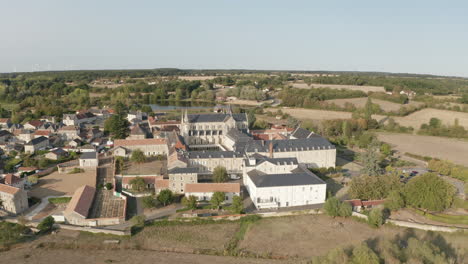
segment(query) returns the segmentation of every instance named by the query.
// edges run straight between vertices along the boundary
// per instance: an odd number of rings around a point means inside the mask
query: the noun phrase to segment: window
[[[226,202],[229,198],[228,196],[225,196],[225,197]]]

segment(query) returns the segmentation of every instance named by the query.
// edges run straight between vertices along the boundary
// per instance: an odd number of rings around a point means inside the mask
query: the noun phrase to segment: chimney
[[[269,157],[272,158],[273,158],[273,145],[271,141],[270,140],[269,149]]]

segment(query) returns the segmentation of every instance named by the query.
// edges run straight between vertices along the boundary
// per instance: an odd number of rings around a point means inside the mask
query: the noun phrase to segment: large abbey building
[[[239,113],[233,114],[229,109],[227,113],[211,114],[188,114],[184,112],[181,119],[181,135],[189,146],[203,145],[210,146],[223,144],[224,136],[233,128],[244,132],[248,132],[248,121],[246,113]]]

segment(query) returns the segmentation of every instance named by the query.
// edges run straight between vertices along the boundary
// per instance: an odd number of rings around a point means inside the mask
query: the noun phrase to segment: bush
[[[400,191],[396,190],[394,190],[390,192],[388,196],[385,200],[385,207],[393,211],[396,210],[400,209],[404,207],[405,207],[405,203],[404,198]]]
[[[197,198],[195,196],[191,195],[190,196],[182,198],[182,203],[187,209],[194,210],[197,208]]]
[[[406,203],[411,206],[433,211],[441,211],[450,207],[453,201],[455,193],[455,189],[452,185],[433,173],[427,173],[422,175],[415,177],[408,182],[404,189],[404,195]]]
[[[377,227],[381,226],[384,222],[384,217],[383,212],[382,210],[378,208],[375,208],[371,210],[368,217],[368,223],[372,226]]]
[[[49,197],[48,202],[54,204],[58,204],[69,203],[71,199],[71,197],[53,197],[55,198],[50,198]]]
[[[213,206],[213,207],[218,209],[219,210],[221,205],[225,200],[225,193],[223,192],[215,192],[212,196],[210,202]]]
[[[142,203],[143,207],[148,209],[149,208],[153,208],[157,206],[157,199],[153,198],[155,197],[151,195],[152,196],[146,196],[142,198]]]
[[[239,214],[243,213],[244,209],[243,202],[241,197],[236,195],[236,196],[233,197],[233,202],[231,206],[230,207],[230,211],[234,214]]]
[[[84,172],[84,169],[80,168],[74,168],[67,174],[71,174],[82,173]]]
[[[342,202],[337,198],[333,196],[327,199],[324,205],[324,209],[326,214],[333,217],[339,216],[343,217],[347,217],[352,215],[352,208],[350,204],[346,202]]]
[[[40,231],[44,233],[49,231],[52,230],[53,226],[55,223],[55,221],[53,217],[52,216],[48,216],[41,221],[37,227]]]
[[[144,227],[146,218],[145,215],[135,215],[137,216],[133,216],[130,220],[134,226],[139,227]]]

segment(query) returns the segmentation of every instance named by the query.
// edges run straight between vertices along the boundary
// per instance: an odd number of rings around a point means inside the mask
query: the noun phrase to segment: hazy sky
[[[441,74],[446,75],[468,76],[468,1],[431,1],[407,0],[379,1],[373,0],[311,1],[209,0],[167,1],[113,0],[18,0],[12,1],[0,0],[0,72],[43,70],[84,69],[155,68],[162,67],[195,68],[313,70],[382,71]]]

